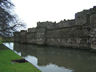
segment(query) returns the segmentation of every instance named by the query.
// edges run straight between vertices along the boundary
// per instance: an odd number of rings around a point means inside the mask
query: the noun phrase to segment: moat
[[[16,43],[12,44],[14,43],[7,44],[9,43],[5,44],[10,47],[9,48],[20,55],[26,59],[31,63],[34,65],[43,72],[96,72],[96,53],[92,53],[88,51],[84,50],[80,50],[68,48],[56,48],[51,46],[49,47],[45,46],[41,46],[29,44],[24,44]]]

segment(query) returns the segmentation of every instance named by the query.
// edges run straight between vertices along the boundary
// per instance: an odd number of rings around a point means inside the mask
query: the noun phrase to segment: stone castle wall
[[[29,43],[43,45],[47,45],[60,46],[69,47],[78,48],[87,49],[91,48],[95,49],[96,47],[96,8],[94,5],[94,7],[88,10],[84,10],[75,14],[75,19],[71,20],[66,20],[58,22],[60,23],[52,22],[39,22],[37,23],[37,27],[35,28],[29,28],[28,31],[15,32],[14,35],[14,41],[24,43]]]

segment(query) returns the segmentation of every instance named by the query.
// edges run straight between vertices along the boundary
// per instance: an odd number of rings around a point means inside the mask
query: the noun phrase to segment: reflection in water
[[[10,42],[6,43],[2,43],[10,49],[15,51],[14,52],[20,56],[21,56],[21,52],[18,52],[14,50],[14,43],[12,42]]]
[[[72,70],[67,69],[63,67],[60,67],[54,64],[49,64],[45,66],[40,66],[39,69],[43,72],[72,72]]]
[[[3,43],[3,44],[12,50],[13,50],[14,46],[13,48],[14,44],[15,43],[10,42],[8,43]]]
[[[43,66],[38,66],[38,62],[37,64],[38,61],[36,57],[28,55],[28,56],[25,57],[25,59],[31,63],[43,72],[72,72],[72,70],[67,69],[63,67],[60,67],[54,64],[50,64]]]
[[[26,60],[31,63],[35,66],[38,67],[37,65],[37,61],[38,62],[36,57],[28,55],[28,56],[25,57]]]
[[[25,57],[27,60],[33,64],[43,72],[96,72],[96,54],[90,53],[86,51],[80,50],[69,49],[57,48],[47,47],[41,46],[22,44],[15,43],[14,46],[14,50],[18,52],[21,52],[21,56]]]

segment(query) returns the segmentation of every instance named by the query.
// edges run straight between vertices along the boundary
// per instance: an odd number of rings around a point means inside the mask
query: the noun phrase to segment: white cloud
[[[65,19],[69,19],[74,18],[75,13],[79,11],[82,11],[84,9],[88,9],[92,7],[96,4],[96,0],[14,0],[14,3],[16,7],[16,12],[20,17],[21,18],[26,22],[28,27],[32,27],[36,26],[36,22],[39,21],[48,21],[46,20],[51,21],[59,21]]]

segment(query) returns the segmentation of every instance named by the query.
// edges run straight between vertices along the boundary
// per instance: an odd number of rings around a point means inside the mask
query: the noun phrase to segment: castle
[[[37,27],[35,28],[29,28],[28,31],[21,30],[23,31],[19,32],[15,32],[14,35],[14,41],[17,42],[24,43],[28,43],[42,45],[48,45],[57,46],[70,47],[74,48],[89,49],[96,49],[96,6],[94,6],[94,7],[88,10],[84,10],[75,14],[75,19],[70,20],[66,20],[58,22],[59,23],[53,22],[47,22],[49,21],[43,22],[39,22],[37,23]]]

